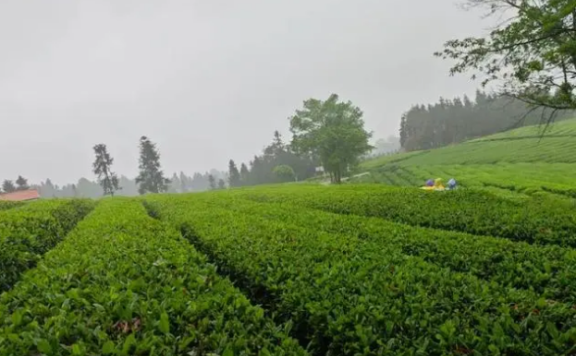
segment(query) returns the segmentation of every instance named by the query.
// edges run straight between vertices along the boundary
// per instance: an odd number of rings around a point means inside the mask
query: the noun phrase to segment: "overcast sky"
[[[451,97],[474,92],[478,84],[463,76],[452,78],[448,76],[449,64],[431,55],[448,39],[484,33],[488,26],[477,13],[463,11],[457,5],[457,0],[283,0],[1,0],[0,8],[0,179],[15,179],[20,173],[34,183],[49,178],[59,184],[74,182],[82,176],[92,179],[93,144],[106,143],[115,159],[115,171],[130,177],[137,175],[139,136],[146,135],[159,145],[164,172],[184,171],[189,174],[214,168],[225,169],[229,159],[246,162],[269,142],[275,128],[288,135],[288,117],[310,96],[325,100],[332,92],[352,101],[364,111],[367,129],[375,132],[375,138],[397,135],[400,115],[413,104],[435,102],[440,96]]]

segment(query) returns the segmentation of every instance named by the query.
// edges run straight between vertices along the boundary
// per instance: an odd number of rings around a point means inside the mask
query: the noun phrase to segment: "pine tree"
[[[97,179],[103,190],[104,195],[114,196],[115,192],[120,189],[117,175],[110,170],[114,160],[109,153],[105,144],[98,144],[93,147],[95,155],[95,160],[93,163],[93,173],[97,175]]]
[[[28,180],[21,176],[18,176],[18,177],[16,181],[16,190],[19,191],[28,190],[29,188],[29,186],[27,181]]]
[[[142,136],[140,140],[140,153],[139,166],[140,172],[135,181],[140,185],[138,190],[141,195],[148,192],[153,193],[159,193],[164,192],[168,189],[169,179],[165,178],[161,169],[160,160],[160,155],[155,144],[150,141],[146,136]]]
[[[10,180],[4,180],[2,187],[2,190],[6,193],[10,193],[16,191],[16,187],[12,181]]]
[[[216,188],[216,182],[215,177],[211,174],[208,176],[209,186],[211,190],[215,190]]]
[[[249,185],[249,179],[250,173],[246,164],[244,163],[241,164],[240,173],[241,185],[245,186],[248,185]]]
[[[179,176],[180,184],[180,189],[183,194],[189,190],[189,184],[190,178],[188,177],[181,171]]]
[[[237,187],[241,185],[241,180],[240,173],[234,161],[230,159],[229,164],[229,186],[232,187]]]

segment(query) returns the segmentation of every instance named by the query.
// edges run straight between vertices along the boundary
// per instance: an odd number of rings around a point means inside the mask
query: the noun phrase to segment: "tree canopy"
[[[140,153],[139,166],[140,172],[136,180],[139,185],[138,189],[140,194],[144,194],[148,192],[153,193],[159,193],[167,191],[170,180],[164,177],[163,171],[161,170],[160,159],[160,155],[155,144],[150,141],[146,136],[142,136],[140,140]]]
[[[487,9],[489,15],[497,16],[500,24],[485,37],[473,37],[451,40],[446,43],[443,50],[435,53],[437,56],[456,61],[449,72],[453,74],[474,71],[473,78],[481,76],[483,86],[494,81],[501,85],[500,94],[519,99],[535,107],[546,107],[551,115],[542,116],[548,121],[552,120],[558,110],[576,109],[576,100],[574,96],[574,88],[576,81],[576,0],[466,0],[469,6]]]
[[[372,134],[364,130],[363,112],[350,102],[340,102],[338,95],[332,94],[327,100],[309,99],[304,102],[303,109],[297,110],[295,115],[290,118],[290,130],[293,135],[292,146],[297,152],[310,154],[319,158],[325,171],[329,173],[334,183],[340,183],[342,177],[347,171],[358,163],[359,158],[374,148],[368,142]]]
[[[2,190],[6,193],[10,193],[16,191],[16,187],[13,182],[14,181],[8,180],[4,180],[2,186]]]
[[[276,166],[273,170],[274,173],[278,178],[281,182],[287,182],[294,181],[295,179],[295,175],[294,171],[291,166],[285,165],[278,165],[280,166]]]
[[[16,190],[19,191],[27,190],[30,188],[28,184],[28,180],[22,176],[18,176],[18,177],[16,180]]]
[[[241,185],[241,177],[237,167],[234,161],[230,159],[229,164],[229,186],[232,187],[237,187]]]
[[[539,123],[544,112],[542,108],[527,112],[527,104],[519,100],[506,98],[501,96],[477,91],[475,96],[472,100],[465,96],[461,98],[447,99],[441,98],[437,103],[426,105],[415,105],[402,115],[400,130],[400,143],[403,149],[407,151],[431,149],[507,130],[520,125],[533,125]],[[557,120],[573,117],[573,111],[565,111],[557,115]]]

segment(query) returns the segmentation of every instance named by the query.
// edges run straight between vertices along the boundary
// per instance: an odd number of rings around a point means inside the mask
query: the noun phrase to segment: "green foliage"
[[[48,253],[35,269],[28,272],[12,290],[0,295],[0,355],[36,355],[42,353],[52,355],[210,355],[303,355],[307,354],[286,333],[284,329],[276,326],[264,316],[261,308],[255,307],[225,279],[219,278],[214,267],[174,230],[149,217],[139,201],[118,198],[102,201],[92,214],[81,222],[69,237]]]
[[[330,173],[333,182],[340,183],[343,175],[357,164],[360,157],[369,152],[372,148],[368,142],[371,136],[364,128],[364,123],[361,110],[350,102],[339,102],[338,95],[333,94],[325,101],[310,99],[305,101],[303,109],[297,110],[295,115],[290,118],[290,129],[293,134],[292,145],[296,152],[307,153],[319,157],[326,172]]]
[[[445,146],[521,126],[538,124],[545,113],[544,109],[530,110],[524,102],[496,95],[492,95],[477,91],[475,99],[471,101],[467,96],[450,100],[440,98],[439,102],[432,105],[416,105],[410,108],[401,118],[400,134],[402,140],[402,146],[406,151],[423,150]],[[574,111],[567,111],[555,116],[557,120],[575,117]]]
[[[278,177],[274,172],[274,168],[280,165],[286,165],[292,167],[294,174],[300,181],[312,177],[315,173],[316,161],[310,154],[298,154],[290,144],[284,143],[281,134],[275,130],[273,140],[269,145],[265,147],[261,155],[257,155],[250,163],[250,168],[243,163],[241,167],[240,173],[242,185],[246,186],[275,183],[278,183]]]
[[[160,155],[155,144],[150,141],[147,137],[142,136],[140,140],[140,154],[139,165],[140,173],[136,179],[136,183],[139,184],[138,190],[140,194],[151,193],[159,193],[167,191],[170,180],[164,177],[163,172],[161,169],[160,160]]]
[[[416,188],[384,188],[372,185],[353,187],[313,187],[309,188],[297,187],[276,190],[251,192],[250,198],[263,201],[290,202],[307,207],[345,214],[379,217],[415,226],[429,227],[475,234],[504,237],[514,240],[542,244],[553,244],[576,247],[576,208],[569,208],[562,204],[546,200],[516,201],[502,198],[486,192],[469,190],[459,190],[441,193],[423,191]]]
[[[29,203],[19,208],[0,212],[0,292],[12,287],[22,272],[34,266],[43,255],[61,241],[67,233],[73,229],[76,224],[94,208],[95,202],[87,200],[49,200]]]
[[[295,175],[294,171],[291,166],[285,165],[280,165],[275,167],[273,171],[274,173],[281,182],[287,182],[294,181],[295,179]]]
[[[469,141],[461,144],[425,151],[417,151],[377,158],[363,162],[358,169],[362,172],[369,171],[371,175],[351,180],[355,182],[368,182],[417,187],[423,185],[427,179],[442,177],[446,179],[453,177],[457,180],[460,186],[493,190],[497,188],[507,194],[512,193],[539,194],[549,191],[558,197],[571,196],[570,192],[576,188],[574,177],[576,173],[576,139],[576,120],[567,120],[555,123],[547,129],[545,136],[541,137],[543,128],[536,126],[529,126]]]
[[[10,209],[23,205],[24,203],[21,202],[5,201],[0,200],[0,211]]]
[[[468,38],[460,40],[451,40],[446,43],[443,51],[436,53],[437,56],[455,61],[450,74],[472,71],[482,76],[483,85],[495,81],[503,85],[503,93],[522,100],[532,105],[547,107],[555,110],[576,108],[576,101],[574,97],[574,78],[573,74],[576,70],[576,41],[573,34],[576,29],[576,2],[572,0],[556,0],[542,1],[530,0],[520,1],[498,0],[467,0],[473,5],[487,8],[498,20],[502,25],[492,30],[488,37]],[[502,17],[508,19],[511,12],[515,15],[506,21],[502,21]],[[548,122],[554,117],[548,117]]]
[[[358,235],[352,221],[327,219],[325,213],[308,211],[293,219],[297,209],[305,210],[305,206],[288,207],[269,204],[258,207],[242,199],[259,190],[246,190],[232,193],[169,197],[157,196],[148,199],[154,212],[183,230],[185,235],[218,263],[222,271],[232,276],[253,298],[257,298],[281,320],[289,320],[294,334],[305,342],[309,340],[312,353],[319,354],[362,355],[398,354],[406,355],[477,354],[554,355],[567,353],[573,345],[576,310],[570,304],[548,299],[529,288],[519,290],[514,285],[513,265],[505,265],[509,273],[492,270],[502,283],[441,267],[426,261],[426,253],[408,255],[399,242],[404,234],[413,234],[423,230],[392,225],[378,229],[367,225]],[[303,188],[309,200],[320,199],[314,191],[322,187]],[[422,236],[420,241],[442,236],[439,232],[434,235]],[[558,275],[557,284],[562,287],[566,281]],[[523,258],[521,250],[516,257],[520,264]],[[538,258],[534,251],[526,260]],[[270,193],[276,194],[283,189],[270,189]],[[532,271],[538,268],[548,268],[544,262]]]
[[[95,155],[95,160],[93,164],[93,172],[97,175],[98,181],[102,188],[105,195],[109,195],[113,196],[115,192],[120,189],[119,185],[119,181],[117,175],[111,171],[111,167],[113,163],[113,159],[109,153],[105,144],[98,144],[93,147]]]

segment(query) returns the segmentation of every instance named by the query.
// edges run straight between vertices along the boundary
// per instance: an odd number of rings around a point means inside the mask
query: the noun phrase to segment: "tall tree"
[[[245,163],[243,163],[241,164],[240,173],[240,177],[242,185],[249,185],[250,173]]]
[[[6,193],[10,193],[16,191],[16,187],[12,181],[10,180],[4,180],[3,184],[2,185],[2,190]]]
[[[209,186],[211,190],[215,190],[217,188],[216,184],[216,180],[215,177],[211,174],[208,176]]]
[[[188,191],[191,179],[188,177],[181,171],[180,174],[180,180],[179,178],[180,184],[180,189],[182,193],[184,193]]]
[[[231,159],[229,162],[229,186],[232,187],[237,187],[241,185],[241,180],[240,173],[234,161]]]
[[[502,87],[501,94],[522,100],[534,107],[544,107],[550,109],[550,115],[543,116],[548,122],[554,119],[557,110],[576,109],[575,87],[576,79],[576,1],[572,0],[467,0],[467,4],[471,7],[485,8],[489,14],[498,17],[501,24],[485,37],[472,37],[459,40],[451,40],[445,43],[443,50],[435,53],[436,56],[456,61],[450,71],[452,75],[469,71],[474,72],[473,78],[482,77],[482,86],[496,80]],[[509,18],[506,22],[500,20],[504,17]]]
[[[109,153],[105,144],[98,144],[93,147],[95,155],[95,160],[93,163],[93,172],[97,177],[98,182],[101,186],[103,190],[103,194],[106,195],[114,196],[115,192],[120,189],[119,184],[119,180],[116,174],[111,171],[111,167],[114,161],[114,160]]]
[[[218,182],[218,189],[224,189],[226,188],[226,184],[224,180],[225,179],[219,179]]]
[[[29,187],[27,179],[19,175],[16,181],[16,190],[18,191],[27,190],[31,187]]]
[[[153,193],[159,193],[164,192],[168,189],[169,179],[165,178],[161,169],[160,160],[160,155],[155,144],[150,141],[146,136],[142,136],[140,140],[140,151],[139,168],[140,172],[135,181],[140,185],[138,190],[140,194],[144,194],[148,192]]]
[[[344,174],[357,163],[360,157],[372,149],[368,142],[372,134],[364,130],[364,123],[361,110],[350,102],[339,102],[339,95],[333,94],[325,101],[310,99],[305,101],[303,109],[297,110],[295,115],[290,118],[290,129],[293,135],[292,146],[297,152],[317,155],[320,159],[325,171],[330,174],[332,182],[339,184]]]

